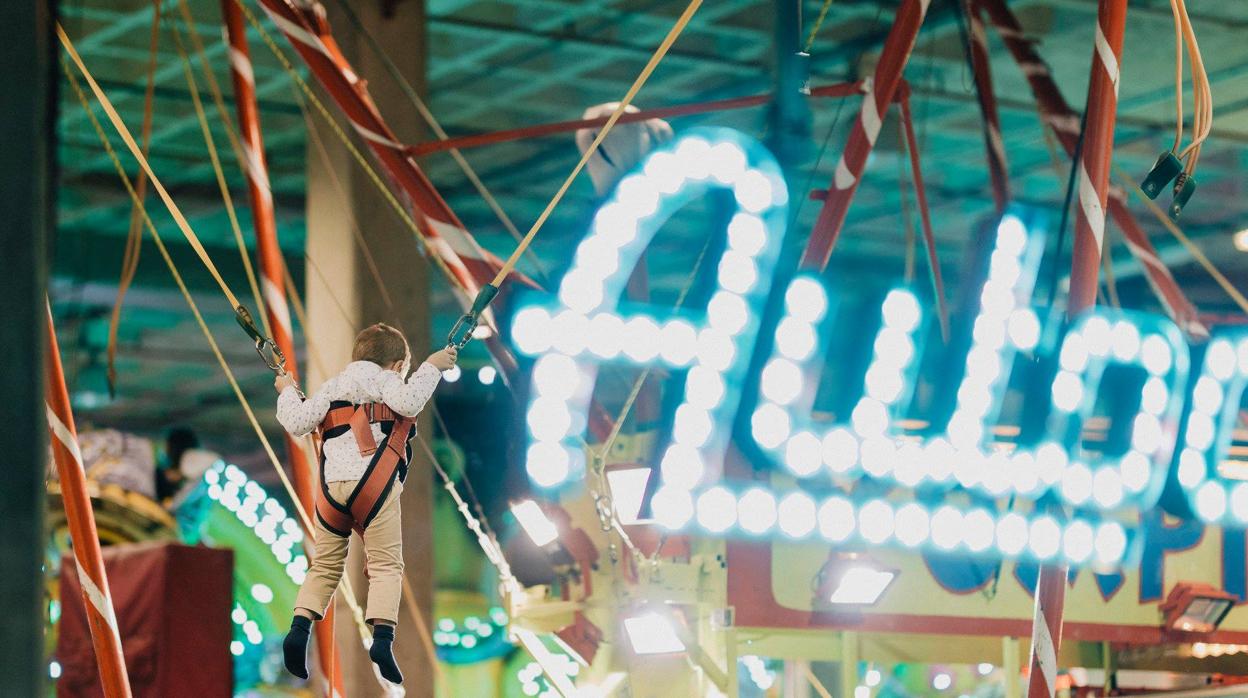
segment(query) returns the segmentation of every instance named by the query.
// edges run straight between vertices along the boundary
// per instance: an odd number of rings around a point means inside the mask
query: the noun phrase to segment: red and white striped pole
[[[1045,123],[1052,129],[1068,155],[1073,157],[1079,135],[1080,117],[1064,99],[1047,66],[1036,50],[1033,42],[1026,36],[1022,26],[1003,0],[975,0],[976,5],[987,13],[988,18],[1019,65],[1028,81]],[[1208,337],[1208,329],[1168,269],[1161,261],[1154,246],[1127,207],[1125,193],[1111,185],[1107,205],[1109,214],[1122,231],[1128,248],[1141,263],[1147,279],[1170,317],[1189,335],[1199,338]]]
[[[260,262],[261,284],[269,326],[275,342],[287,359],[286,371],[299,380],[291,320],[285,289],[285,263],[278,243],[273,203],[256,100],[254,74],[246,34],[246,25],[238,5],[232,0],[221,0],[228,44],[233,85],[241,135],[241,147]],[[332,604],[316,627],[317,654],[320,671],[326,682],[326,695],[342,695],[344,691],[334,636],[334,610]],[[305,450],[288,434],[284,434],[288,461],[296,493],[305,511],[314,511],[315,480]],[[315,532],[304,529],[305,543],[312,540]],[[313,551],[311,544],[305,546],[305,554],[311,559]]]
[[[47,323],[45,404],[51,442],[72,543],[72,554],[76,565],[104,695],[108,698],[128,698],[131,694],[117,621],[110,594],[81,455],[49,305]]]
[[[1028,691],[1027,698],[1054,698],[1057,673],[1057,655],[1061,639],[1067,571],[1065,565],[1045,565],[1040,568],[1035,597]],[[1007,677],[1008,681],[1017,677]]]
[[[1091,73],[1086,110],[1084,143],[1077,174],[1077,201],[1068,312],[1071,316],[1096,304],[1103,243],[1120,74],[1120,62],[1126,15],[1127,0],[1099,0]]]
[[[863,85],[866,91],[858,119],[854,124],[846,145],[836,168],[832,185],[827,189],[822,208],[812,230],[808,244],[802,258],[802,267],[821,269],[826,265],[844,222],[870,153],[878,137],[885,111],[892,103],[927,10],[930,0],[903,0],[884,45],[872,79]]]
[[[482,286],[502,268],[502,261],[481,247],[453,212],[416,163],[407,146],[399,140],[383,119],[370,98],[365,85],[340,50],[329,29],[324,10],[315,2],[306,3],[307,9],[297,8],[288,0],[258,0],[262,8],[285,35],[327,93],[340,108],[352,127],[365,141],[391,179],[406,196],[405,203],[422,236],[436,255],[446,264],[457,298],[466,311]],[[515,359],[496,333],[483,340],[508,381],[517,369]],[[533,281],[514,271],[511,279],[536,287]]]
[[[390,178],[399,188],[423,238],[445,263],[458,300],[467,309],[481,286],[491,281],[503,264],[495,255],[483,250],[451,210],[416,163],[407,146],[399,142],[370,99],[365,85],[340,51],[330,31],[323,8],[317,3],[309,1],[307,9],[296,9],[289,0],[256,0],[290,42],[316,79],[365,141]],[[517,360],[495,332],[482,341],[507,381],[517,370]],[[589,431],[597,439],[605,439],[612,429],[611,416],[595,401],[590,404]],[[541,288],[525,275],[513,271],[509,279],[536,288]]]
[[[1116,114],[1127,0],[1100,0],[1088,94],[1085,132],[1081,160],[1078,164],[1078,199],[1070,290],[1067,311],[1071,318],[1096,303]],[[1060,649],[1067,571],[1063,564],[1041,565],[1037,582],[1028,692],[1028,698],[1053,698],[1056,689],[1057,654]]]
[[[963,0],[963,10],[967,20],[970,60],[977,89],[977,96],[983,120],[985,143],[995,205],[998,214],[1003,212],[1011,197],[1007,160],[991,74],[986,34],[982,18],[973,0]]]

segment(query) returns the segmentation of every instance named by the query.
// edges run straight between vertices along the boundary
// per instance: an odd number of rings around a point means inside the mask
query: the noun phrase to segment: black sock
[[[307,679],[309,675],[306,661],[307,649],[312,621],[308,618],[297,615],[292,620],[291,627],[283,642],[283,649],[285,666],[290,673],[301,679]]]
[[[376,624],[373,631],[373,642],[369,652],[370,659],[377,665],[383,678],[395,684],[402,684],[403,676],[396,663],[392,651],[392,647],[395,637],[394,625]]]

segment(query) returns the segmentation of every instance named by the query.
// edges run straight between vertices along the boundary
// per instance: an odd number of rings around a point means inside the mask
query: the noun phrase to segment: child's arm
[[[274,386],[279,390],[277,405],[277,419],[285,429],[295,437],[301,437],[310,433],[318,426],[328,412],[330,402],[325,386],[311,397],[306,399],[302,398],[296,386],[290,380],[283,381],[280,375]]]
[[[392,372],[385,372],[382,387],[383,402],[393,410],[403,416],[414,416],[420,412],[433,394],[441,379],[443,370],[449,370],[455,363],[457,357],[454,349],[447,349],[436,353],[418,367],[405,382],[399,374]]]

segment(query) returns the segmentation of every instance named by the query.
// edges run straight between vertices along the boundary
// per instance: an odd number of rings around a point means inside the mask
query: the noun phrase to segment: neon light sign
[[[599,363],[660,364],[686,372],[683,400],[673,416],[672,439],[660,458],[661,487],[651,503],[656,519],[671,529],[696,523],[707,532],[850,540],[1026,557],[1112,568],[1128,552],[1130,532],[1117,520],[1121,512],[1157,505],[1181,433],[1178,481],[1203,520],[1248,525],[1248,482],[1229,487],[1217,474],[1248,378],[1248,332],[1225,336],[1210,343],[1187,417],[1183,417],[1190,353],[1175,325],[1160,316],[1096,309],[1081,316],[1060,340],[1048,422],[1011,452],[989,439],[1006,397],[1016,357],[1039,348],[1044,327],[1029,303],[1044,246],[1043,225],[1028,211],[1010,212],[999,223],[963,373],[950,416],[921,438],[906,437],[894,429],[913,398],[927,313],[910,290],[894,289],[884,299],[861,394],[846,421],[828,428],[811,422],[810,409],[822,362],[820,341],[833,317],[830,287],[819,277],[798,274],[788,285],[771,355],[761,366],[757,405],[740,402],[785,224],[788,195],[777,163],[761,144],[727,129],[695,129],[648,156],[635,173],[623,179],[596,217],[560,286],[557,305],[527,304],[514,316],[512,338],[519,352],[536,358],[527,420],[531,437],[525,465],[534,484],[551,489],[582,477],[585,459],[579,444]],[[731,191],[735,205],[713,293],[705,311],[618,308],[627,278],[661,225],[683,205],[715,188]],[[740,492],[717,481],[733,418],[745,409],[755,445],[798,482],[784,493],[756,486]],[[927,492],[962,486],[972,501],[948,496],[935,507],[880,497],[857,503],[837,493],[815,500],[812,477],[847,485],[863,478]],[[1117,400],[1108,417],[1118,438],[1099,452],[1085,452],[1081,435],[1110,366],[1139,388],[1139,400]],[[1002,512],[991,503],[1007,495],[1031,501],[1052,490],[1077,513],[1063,522],[1028,505]]]

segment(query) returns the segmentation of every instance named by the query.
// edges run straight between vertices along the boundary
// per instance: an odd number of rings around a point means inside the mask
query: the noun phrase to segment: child
[[[406,341],[398,330],[380,323],[362,330],[355,339],[351,363],[305,400],[288,374],[279,375],[274,383],[278,393],[277,418],[285,429],[298,438],[322,427],[321,486],[316,505],[315,557],[297,596],[291,628],[283,643],[285,665],[292,674],[307,679],[306,653],[312,620],[322,618],[341,580],[351,529],[361,532],[365,547],[369,582],[366,615],[375,635],[369,654],[384,678],[396,684],[403,681],[391,651],[401,592],[403,565],[399,498],[410,454],[408,442],[415,430],[415,418],[432,395],[444,371],[456,366],[457,353],[454,347],[435,352],[406,380],[411,355]]]

